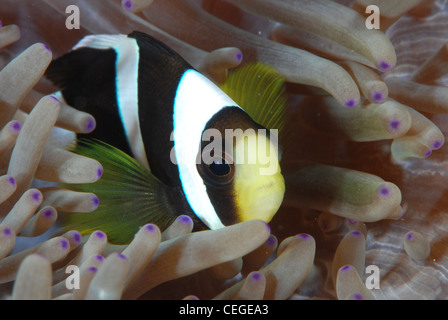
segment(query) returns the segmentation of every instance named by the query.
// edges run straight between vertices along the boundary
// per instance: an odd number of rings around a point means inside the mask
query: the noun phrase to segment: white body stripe
[[[120,34],[118,35],[97,35],[87,36],[80,41],[73,49],[84,47],[100,49],[106,49],[113,48],[117,53],[116,69],[117,104],[126,135],[135,158],[143,165],[149,169],[149,166],[141,134],[138,110],[138,77],[139,49],[136,40],[125,35]]]
[[[229,106],[236,106],[238,105],[208,79],[204,76],[194,70],[188,70],[182,77],[178,87],[174,105],[174,149],[180,177],[184,193],[190,205],[198,217],[211,229],[215,229],[224,227],[216,212],[207,194],[205,185],[197,170],[196,163],[197,154],[198,154],[203,131],[210,118],[224,107]]]
[[[122,43],[116,48],[117,54],[117,99],[121,117],[130,146],[136,160],[149,169],[148,163],[140,127],[138,104],[138,77],[139,49],[136,40],[131,38],[127,38],[126,43]]]
[[[90,35],[86,36],[79,41],[72,49],[73,50],[80,49],[78,48],[86,47],[98,49],[109,49],[114,47],[120,42],[129,38],[124,34],[100,34],[98,35]]]

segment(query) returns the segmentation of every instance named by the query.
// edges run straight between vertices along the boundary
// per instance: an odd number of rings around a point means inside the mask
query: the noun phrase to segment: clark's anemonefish
[[[286,101],[283,80],[272,68],[259,64],[250,65],[233,74],[221,88],[197,71],[178,54],[161,42],[141,32],[134,32],[128,35],[93,35],[85,37],[68,53],[52,62],[45,75],[61,89],[62,98],[71,106],[90,113],[96,118],[97,128],[85,139],[81,137],[73,151],[96,159],[102,163],[104,170],[103,176],[97,183],[65,186],[70,189],[95,193],[101,201],[95,212],[60,214],[61,227],[88,233],[99,229],[107,233],[111,243],[128,243],[139,227],[147,223],[155,223],[163,230],[171,224],[178,215],[186,214],[193,218],[196,227],[214,229],[252,219],[270,221],[282,203],[285,187],[279,164],[278,136],[272,133],[283,125]]]

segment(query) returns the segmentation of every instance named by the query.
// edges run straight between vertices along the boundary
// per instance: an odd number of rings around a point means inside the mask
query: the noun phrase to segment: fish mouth
[[[273,189],[277,186],[280,187],[279,184],[280,186],[281,181],[272,181],[260,187],[253,192],[258,196],[259,193],[263,193],[263,192],[272,190]]]
[[[258,188],[254,191],[253,202],[258,202],[262,201],[267,206],[265,211],[272,210],[278,210],[279,206],[283,201],[283,197],[285,189],[284,180],[282,179],[276,179],[276,180],[269,182]]]

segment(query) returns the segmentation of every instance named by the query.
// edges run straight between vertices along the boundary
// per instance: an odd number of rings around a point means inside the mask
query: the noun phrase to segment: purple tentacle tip
[[[362,235],[363,234],[359,231],[354,231],[350,233],[352,234],[350,235],[356,236],[357,236],[357,237]]]
[[[411,232],[409,232],[406,238],[408,241],[412,240],[414,238],[414,234]]]
[[[262,278],[262,274],[258,272],[253,272],[250,277],[251,279],[252,280],[257,282],[261,280]]]
[[[356,300],[364,300],[364,299],[363,295],[359,293],[355,293],[354,295],[353,293],[353,299]]]
[[[127,260],[127,257],[123,254],[121,253],[117,253],[116,256],[122,260]]]
[[[425,154],[424,156],[427,157],[431,155],[432,151],[433,150],[428,150]]]
[[[102,262],[104,261],[104,257],[102,255],[98,254],[95,256],[95,257],[97,261]]]
[[[31,198],[34,202],[39,203],[42,201],[42,194],[38,191],[33,191],[31,194]]]
[[[235,56],[238,61],[241,61],[243,57],[242,53],[240,52],[238,52]]]
[[[312,237],[308,234],[306,233],[302,233],[297,236],[300,238],[305,239],[309,239]]]
[[[79,244],[80,243],[82,239],[81,234],[77,231],[75,231],[72,236],[74,241],[75,241],[76,244]]]
[[[380,103],[384,101],[384,96],[382,92],[375,92],[373,95],[373,101],[376,103]]]
[[[51,50],[49,46],[45,44],[43,44],[44,48],[49,52],[51,52]]]
[[[14,187],[16,186],[16,184],[15,180],[12,176],[8,176],[8,177],[7,179],[9,184]]]
[[[356,99],[351,99],[347,100],[344,104],[345,106],[350,108],[356,106],[357,104],[357,103]]]
[[[44,218],[51,219],[49,218],[53,217],[53,212],[54,212],[51,208],[47,208],[42,211],[42,215]]]
[[[148,225],[144,225],[146,226],[144,227],[146,231],[151,233],[156,231],[156,226],[152,224],[146,224]]]
[[[95,120],[93,119],[95,118],[90,117],[89,118],[86,124],[86,129],[89,133],[90,132],[95,128],[96,124]]]
[[[3,230],[3,232],[4,236],[8,237],[12,235],[13,233],[11,229],[7,227],[6,226]]]
[[[18,121],[13,121],[10,126],[11,129],[15,132],[19,132],[21,130],[22,126],[20,122]]]
[[[93,267],[89,267],[87,270],[90,272],[96,273],[98,270],[97,268],[92,266]]]
[[[348,223],[352,225],[353,225],[358,223],[359,222],[351,219],[348,219]]]
[[[98,179],[101,178],[101,177],[103,173],[103,169],[100,165],[100,167],[98,167],[96,171],[97,177]]]
[[[133,4],[131,0],[124,0],[122,3],[123,8],[125,8],[127,10],[131,10],[133,8]]]
[[[192,224],[193,221],[192,220],[189,216],[185,215],[181,215],[181,217],[180,215],[178,219],[181,223],[186,224]]]
[[[60,103],[60,101],[56,96],[50,95],[50,98],[59,103]]]
[[[433,149],[436,150],[440,148],[441,148],[442,144],[443,144],[442,141],[438,140],[434,142],[432,146],[433,146]]]
[[[61,247],[63,250],[67,250],[69,247],[70,246],[68,241],[65,239],[61,239],[60,243]]]
[[[274,246],[276,243],[277,242],[276,239],[274,235],[270,235],[268,239],[267,240],[266,244],[270,247]]]
[[[384,186],[379,189],[379,194],[384,197],[388,197],[390,195],[391,191],[387,186]]]
[[[341,270],[343,271],[347,271],[351,269],[351,266],[350,265],[346,265],[342,267]]]
[[[93,195],[91,199],[92,199],[92,203],[95,208],[99,206],[99,198],[95,195]]]
[[[394,120],[396,119],[389,121],[389,126],[391,130],[395,131],[399,129],[401,125],[401,121],[399,120]]]
[[[104,232],[100,231],[95,231],[94,234],[97,238],[102,239],[104,239],[106,236]]]
[[[386,61],[383,60],[379,62],[378,67],[379,67],[381,71],[385,71],[389,70],[392,66],[391,64]]]

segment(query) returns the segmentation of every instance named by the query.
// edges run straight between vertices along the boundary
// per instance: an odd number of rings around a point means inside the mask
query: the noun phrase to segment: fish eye
[[[217,160],[208,165],[209,169],[214,175],[219,176],[224,176],[230,173],[231,171],[230,163],[229,165],[225,160],[226,159],[222,159],[222,161]]]
[[[199,172],[205,184],[210,186],[217,187],[223,187],[228,185],[232,182],[235,175],[235,167],[233,163],[227,155],[223,154],[222,156],[214,156],[212,160],[209,164],[203,163],[197,165],[198,172]]]

